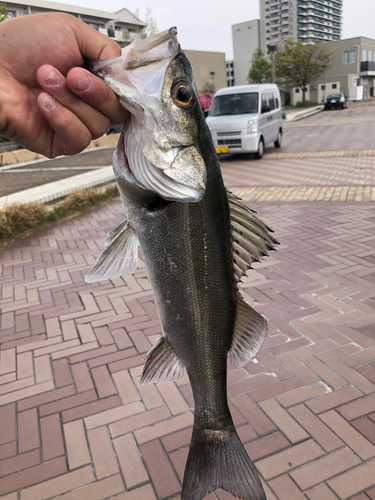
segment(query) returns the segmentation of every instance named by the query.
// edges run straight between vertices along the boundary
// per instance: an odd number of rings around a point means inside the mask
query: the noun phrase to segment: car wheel
[[[264,143],[263,138],[260,138],[258,145],[258,149],[256,153],[255,154],[255,158],[257,159],[261,159],[263,157],[264,151]]]
[[[328,106],[325,105],[324,108],[324,110],[328,110]]]
[[[279,130],[277,139],[274,143],[275,148],[280,148],[282,143],[282,132],[283,131]]]

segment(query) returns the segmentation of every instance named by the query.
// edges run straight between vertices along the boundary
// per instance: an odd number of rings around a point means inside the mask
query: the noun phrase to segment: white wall
[[[235,85],[249,84],[247,79],[251,63],[250,63],[253,52],[260,46],[259,20],[253,20],[242,23],[232,25],[232,34],[234,58],[233,57],[234,67],[234,71]]]

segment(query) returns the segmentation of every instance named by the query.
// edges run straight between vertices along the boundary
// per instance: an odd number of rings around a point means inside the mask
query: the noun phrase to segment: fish
[[[140,246],[153,291],[162,327],[162,335],[147,354],[140,384],[182,380],[187,372],[194,396],[194,422],[181,493],[181,500],[201,500],[209,493],[220,488],[244,500],[265,500],[265,494],[257,471],[239,438],[229,410],[227,395],[227,359],[236,368],[243,367],[257,355],[266,337],[267,325],[266,319],[247,304],[240,293],[239,282],[255,262],[272,250],[278,242],[272,235],[272,230],[255,216],[254,212],[224,186],[218,157],[200,105],[191,66],[178,41],[176,27],[148,38],[137,40],[122,50],[122,55],[115,59],[91,63],[90,70],[104,80],[118,96],[121,103],[130,113],[130,117],[124,124],[113,158],[113,167],[126,217],[108,233],[104,250],[84,279],[89,283],[115,278],[136,271]]]

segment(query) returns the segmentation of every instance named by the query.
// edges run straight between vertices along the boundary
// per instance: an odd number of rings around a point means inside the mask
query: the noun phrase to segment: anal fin
[[[164,381],[176,381],[180,380],[185,376],[186,370],[184,366],[175,353],[170,343],[166,338],[162,336],[158,340],[147,354],[147,358],[139,385]]]
[[[229,359],[234,368],[240,368],[244,366],[252,360],[257,354],[263,345],[267,332],[267,323],[266,319],[245,302],[241,295],[238,293],[237,306],[237,314],[234,332],[231,347],[229,351]]]

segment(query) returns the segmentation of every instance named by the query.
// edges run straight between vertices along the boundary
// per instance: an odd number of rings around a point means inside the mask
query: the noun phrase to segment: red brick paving
[[[144,355],[161,332],[153,296],[142,262],[135,274],[97,284],[85,284],[83,278],[102,248],[106,233],[124,216],[121,203],[117,201],[16,242],[0,252],[0,305],[2,309],[0,339],[0,500],[103,500],[111,497],[120,500],[171,500],[179,497],[192,426],[192,393],[187,381],[138,387]],[[256,360],[240,370],[228,372],[230,408],[242,441],[260,471],[269,500],[375,500],[375,218],[371,203],[330,203],[320,202],[252,203],[261,218],[274,228],[282,245],[245,277],[242,289],[245,299],[269,320],[269,336]],[[221,490],[207,496],[207,500],[228,500],[232,497]]]

